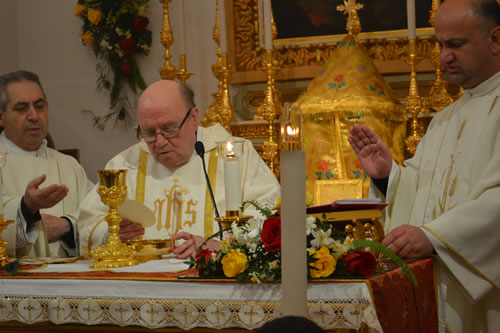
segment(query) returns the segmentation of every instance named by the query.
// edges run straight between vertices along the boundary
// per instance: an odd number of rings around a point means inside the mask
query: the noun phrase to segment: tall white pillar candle
[[[269,50],[273,48],[272,41],[272,13],[271,0],[263,0],[263,4],[264,24],[264,45],[266,50]]]
[[[407,15],[408,35],[408,39],[415,39],[416,37],[416,23],[415,4],[415,0],[407,0]]]
[[[280,151],[281,165],[281,193],[282,197],[281,206],[281,245],[282,275],[281,290],[282,294],[281,301],[282,316],[290,315],[306,316],[307,296],[307,268],[306,235],[305,179],[306,175],[305,170],[305,151]]]
[[[179,33],[177,38],[179,43],[179,54],[182,55],[186,55],[186,51],[185,47],[186,41],[185,17],[184,4],[185,0],[178,0],[180,1],[179,10],[179,16],[178,14],[179,20],[179,24],[180,28]]]
[[[239,159],[226,158],[224,161],[224,172],[225,194],[226,211],[235,211],[239,210],[241,205],[242,199],[241,193],[240,172],[240,163]]]
[[[218,0],[219,2],[219,14],[220,22],[219,20],[220,41],[220,46],[222,54],[227,53],[227,28],[226,11],[225,0]]]

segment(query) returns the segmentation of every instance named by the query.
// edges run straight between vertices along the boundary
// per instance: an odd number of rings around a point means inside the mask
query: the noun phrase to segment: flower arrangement
[[[136,61],[136,56],[140,54],[148,55],[152,40],[151,30],[146,29],[149,23],[145,7],[149,0],[116,0],[112,1],[98,0],[78,0],[75,9],[75,15],[82,19],[82,31],[81,38],[84,45],[90,46],[99,62],[96,67],[97,75],[97,91],[108,90],[110,94],[110,111],[103,116],[97,116],[90,110],[83,111],[92,113],[94,126],[102,130],[110,119],[125,121],[130,125],[131,119],[129,98],[129,93],[135,94],[138,89],[144,90],[146,86]]]
[[[191,258],[189,262],[190,266],[198,270],[200,277],[211,278],[215,277],[224,278],[234,278],[238,281],[250,281],[258,283],[280,281],[281,277],[281,218],[272,213],[270,209],[261,207],[257,202],[249,202],[261,212],[265,218],[253,218],[248,223],[242,224],[233,223],[230,230],[231,238],[222,241],[218,250],[214,251],[201,247],[198,251],[196,257]],[[331,223],[323,222],[313,217],[306,217],[308,279],[323,279],[345,277],[365,277],[373,275],[377,270],[377,264],[375,256],[368,249],[376,251],[391,259],[402,268],[404,273],[416,284],[415,277],[402,260],[385,246],[370,240],[353,240],[348,234],[333,227]],[[212,237],[217,237],[221,233],[216,233]]]

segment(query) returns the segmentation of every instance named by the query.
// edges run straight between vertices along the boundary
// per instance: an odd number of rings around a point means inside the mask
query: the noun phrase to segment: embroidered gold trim
[[[426,226],[421,226],[435,236],[438,239],[456,256],[461,260],[474,272],[485,280],[488,281],[491,285],[497,289],[500,289],[500,286],[497,285],[490,279],[478,269],[473,265],[470,263],[461,255],[449,244],[436,233],[428,227]]]
[[[205,203],[204,226],[204,235],[206,239],[214,233],[213,229],[214,219],[214,208],[211,201],[210,194],[208,188],[208,184],[206,188]],[[216,184],[217,162],[218,164],[217,148],[210,151],[208,167],[208,177],[211,184],[215,185]],[[216,185],[212,189],[214,192],[214,196],[215,198]]]
[[[148,157],[148,153],[141,149],[140,150],[139,163],[137,175],[136,194],[136,201],[141,202],[139,203],[144,203],[145,183],[145,179],[147,168]]]

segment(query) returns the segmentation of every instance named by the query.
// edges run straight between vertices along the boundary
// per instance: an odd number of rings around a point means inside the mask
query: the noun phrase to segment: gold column
[[[422,101],[419,95],[418,90],[418,85],[416,75],[416,65],[421,60],[417,58],[416,51],[416,39],[410,39],[409,42],[409,53],[407,61],[410,67],[410,82],[409,95],[406,100],[407,100],[407,110],[412,116],[411,131],[411,135],[405,139],[407,150],[412,155],[414,155],[418,144],[422,137],[421,136],[418,131],[419,127],[418,120],[418,115],[420,114],[422,107]]]
[[[212,95],[214,99],[212,103],[205,112],[205,115],[201,122],[204,127],[211,126],[218,122],[227,130],[231,133],[230,123],[234,120],[232,106],[230,101],[228,80],[231,73],[231,66],[228,62],[227,57],[227,53],[222,53],[220,46],[219,15],[219,1],[217,0],[216,3],[216,17],[213,32],[213,39],[216,43],[218,47],[217,52],[217,62],[212,67],[212,71],[219,82],[218,85],[218,91]]]

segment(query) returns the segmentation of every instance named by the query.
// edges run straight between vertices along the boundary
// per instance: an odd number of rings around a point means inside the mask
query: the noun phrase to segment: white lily
[[[311,242],[311,246],[316,249],[318,249],[322,247],[323,246],[330,247],[331,244],[335,241],[330,237],[331,233],[331,229],[329,229],[325,232],[324,230],[320,229],[319,230],[315,230],[311,231],[311,235],[312,234],[314,238]]]

